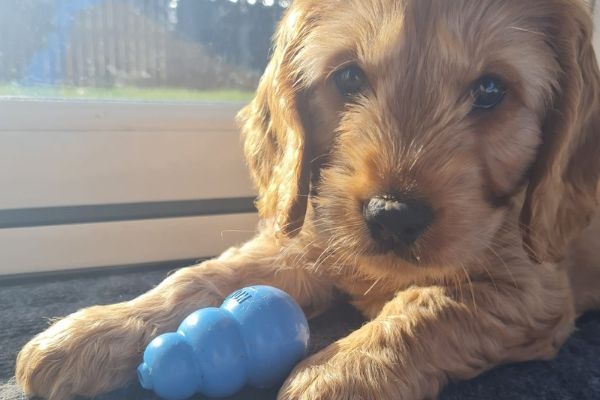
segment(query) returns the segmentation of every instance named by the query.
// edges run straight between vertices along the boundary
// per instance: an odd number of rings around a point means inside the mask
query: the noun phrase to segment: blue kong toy
[[[309,337],[308,323],[301,309],[287,293],[269,286],[251,286],[236,291],[227,297],[220,308],[206,308],[195,311],[183,321],[176,332],[160,335],[147,346],[143,356],[143,362],[138,368],[138,377],[143,388],[152,390],[161,397],[170,400],[180,400],[188,398],[197,393],[212,397],[224,397],[232,395],[248,384],[260,388],[270,387],[281,382],[298,362],[306,356]]]

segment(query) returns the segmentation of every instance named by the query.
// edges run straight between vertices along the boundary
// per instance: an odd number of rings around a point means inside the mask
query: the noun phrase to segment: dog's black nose
[[[387,247],[404,247],[413,244],[431,223],[433,218],[433,212],[430,206],[424,201],[413,199],[400,199],[394,196],[388,195],[371,198],[365,202],[363,208],[363,214],[371,235],[374,239]]]

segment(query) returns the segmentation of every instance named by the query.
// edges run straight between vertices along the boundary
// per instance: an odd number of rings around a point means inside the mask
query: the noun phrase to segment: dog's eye
[[[355,65],[351,65],[337,71],[334,76],[334,80],[337,87],[341,94],[346,97],[349,97],[358,93],[364,88],[366,81],[366,76],[362,69]]]
[[[499,79],[489,76],[484,76],[475,82],[471,90],[471,94],[473,99],[473,109],[484,110],[489,110],[499,105],[502,101],[506,93],[506,90],[503,84]]]

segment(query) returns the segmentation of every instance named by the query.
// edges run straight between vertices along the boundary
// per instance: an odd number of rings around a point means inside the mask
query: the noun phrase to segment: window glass
[[[0,5],[0,98],[24,97],[47,98],[165,100],[246,100],[250,98],[265,67],[273,29],[290,0],[1,0]]]

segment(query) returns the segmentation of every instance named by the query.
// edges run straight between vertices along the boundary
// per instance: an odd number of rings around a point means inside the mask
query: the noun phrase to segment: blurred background
[[[281,14],[289,4],[290,0],[3,0],[0,4],[0,97],[124,98],[190,100],[196,99],[245,100],[250,97],[265,66],[270,49],[270,39]]]

